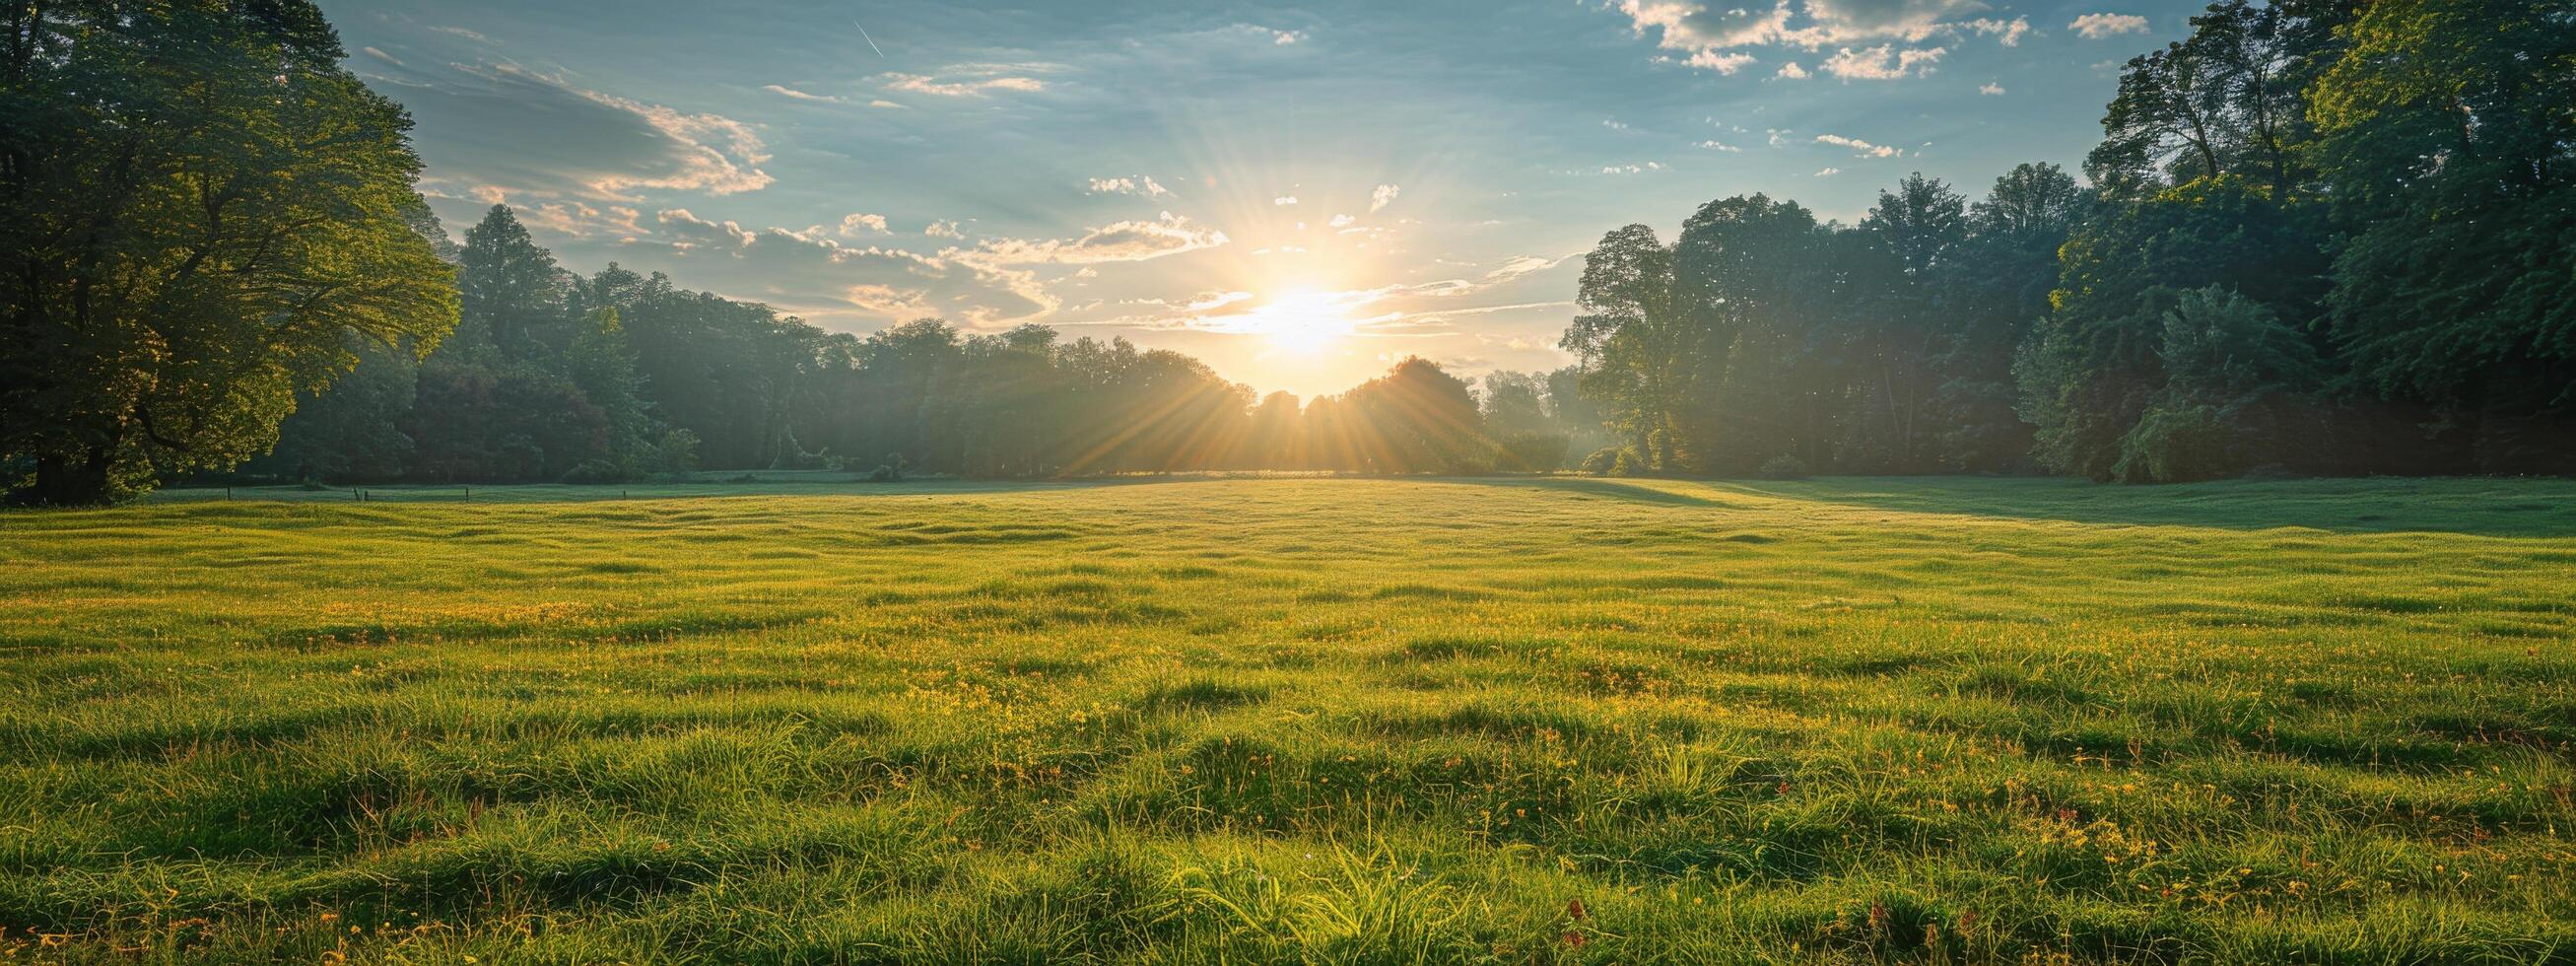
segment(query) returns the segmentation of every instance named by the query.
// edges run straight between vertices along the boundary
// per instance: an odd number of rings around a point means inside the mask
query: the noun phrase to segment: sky
[[[1187,352],[1262,392],[1336,393],[1417,355],[1464,374],[1557,368],[1584,252],[1609,229],[1645,222],[1668,241],[1701,203],[1756,192],[1799,201],[1823,219],[1858,222],[1882,188],[1917,170],[1978,198],[2012,164],[2046,160],[2077,169],[2126,59],[2184,34],[2197,4],[2172,0],[2018,4],[1961,0],[1622,0],[1270,2],[977,2],[323,0],[361,78],[411,111],[426,195],[453,235],[505,202],[566,267],[587,273],[614,262],[694,289],[767,304],[829,330],[863,333],[929,315],[976,333],[1027,323]]]

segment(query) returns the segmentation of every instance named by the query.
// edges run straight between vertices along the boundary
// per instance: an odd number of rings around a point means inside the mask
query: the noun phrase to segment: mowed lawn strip
[[[2521,962],[2576,959],[2576,484],[2540,480],[2314,481],[2119,489],[2048,480],[1834,480],[1765,484],[1583,479],[1393,480],[1285,478],[1010,486],[799,484],[763,492],[477,491],[476,500],[179,501],[121,510],[0,514],[0,953],[38,959],[538,960],[1653,961],[1986,959]]]

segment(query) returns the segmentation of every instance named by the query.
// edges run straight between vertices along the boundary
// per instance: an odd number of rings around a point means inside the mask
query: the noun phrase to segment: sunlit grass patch
[[[1026,488],[799,484],[791,493],[593,501],[561,486],[462,502],[206,503],[0,516],[0,952],[27,958],[462,960],[1710,961],[1775,960],[2536,961],[2576,950],[2576,654],[2576,524],[2567,483],[2345,480],[2120,490],[2045,480],[1824,480],[1755,484],[1561,479],[1418,481],[1263,479]]]

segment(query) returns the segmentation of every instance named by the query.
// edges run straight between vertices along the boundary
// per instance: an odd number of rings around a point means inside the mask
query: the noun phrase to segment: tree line
[[[1586,258],[1575,318],[1561,344],[1582,359],[1581,391],[1607,410],[1621,443],[1603,462],[1633,470],[1706,474],[2038,471],[2131,482],[2202,480],[2262,471],[2311,474],[2576,472],[2576,5],[2562,0],[2225,0],[2193,19],[2191,36],[2127,62],[2083,184],[2053,164],[2021,164],[1975,201],[1919,173],[1883,194],[1859,225],[1822,224],[1803,206],[1754,194],[1709,202],[1667,244],[1644,224],[1611,231]]]
[[[434,345],[352,341],[353,371],[303,398],[280,428],[274,450],[241,468],[252,477],[341,481],[606,482],[685,473],[696,468],[836,468],[891,478],[910,472],[995,477],[1203,470],[1310,470],[1387,473],[1553,469],[1575,435],[1552,407],[1546,376],[1497,373],[1482,398],[1434,363],[1410,358],[1354,390],[1304,403],[1284,392],[1261,399],[1187,355],[1087,337],[1068,341],[1042,324],[977,335],[928,317],[863,336],[826,332],[762,306],[679,289],[664,275],[641,276],[613,264],[586,278],[566,270],[499,204],[441,255],[453,261],[461,321]],[[432,222],[423,224],[434,248],[446,237]]]
[[[859,338],[611,265],[586,277],[564,269],[499,205],[454,244],[418,195],[406,115],[343,69],[339,40],[309,0],[179,0],[151,5],[69,0],[0,11],[0,366],[0,482],[17,503],[109,502],[173,478],[217,472],[320,481],[612,481],[719,468],[833,467],[884,479],[915,473],[1022,476],[1186,470],[1304,470],[1391,473],[1581,470],[1621,474],[2047,472],[2137,483],[2285,473],[2576,472],[2576,1],[2559,0],[2224,0],[2193,20],[2190,37],[2128,61],[2081,180],[2051,164],[2021,164],[1975,200],[1919,174],[1886,191],[1856,226],[1822,222],[1799,204],[1751,194],[1702,205],[1669,244],[1644,224],[1612,230],[1585,259],[1563,370],[1461,379],[1419,358],[1335,397],[1258,397],[1185,355],[1025,326],[984,335],[925,318]]]

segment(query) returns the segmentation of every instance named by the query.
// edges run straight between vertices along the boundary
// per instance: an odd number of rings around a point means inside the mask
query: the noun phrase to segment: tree
[[[2316,352],[2300,333],[2282,324],[2270,310],[2221,286],[2176,293],[2164,317],[2157,359],[2168,376],[2164,386],[2120,442],[2120,454],[2110,471],[2115,478],[2140,482],[2181,482],[2239,475],[2251,466],[2257,453],[2286,452],[2286,434],[2293,431],[2277,403],[2321,385],[2323,372]],[[2314,413],[2294,408],[2292,415],[2313,417]]]
[[[479,223],[467,230],[456,283],[462,315],[456,350],[487,350],[506,360],[536,361],[561,350],[575,328],[568,305],[572,279],[556,263],[551,253],[536,243],[508,206],[495,204]]]
[[[1479,401],[1481,421],[1485,434],[1494,442],[1498,468],[1523,472],[1544,472],[1558,469],[1570,447],[1575,428],[1562,424],[1548,408],[1549,379],[1547,373],[1498,371],[1485,375]]]
[[[2086,197],[2071,177],[2055,165],[2026,163],[1997,178],[1987,196],[1969,208],[1967,237],[1949,271],[1937,278],[1939,330],[1931,367],[1939,382],[1937,401],[1942,469],[1988,473],[2013,468],[2031,451],[2031,427],[2014,411],[2017,393],[2010,364],[2034,322],[2050,311],[2048,295],[2058,279],[2058,250],[2083,215]]]
[[[160,473],[228,467],[268,449],[300,390],[318,390],[357,362],[349,337],[426,349],[456,323],[451,273],[409,221],[422,206],[411,185],[420,167],[407,142],[408,117],[337,65],[344,52],[316,7],[300,0],[245,4],[189,0],[144,5],[91,1],[12,5],[0,17],[9,37],[0,74],[0,254],[13,281],[0,296],[0,465],[13,500],[53,504],[106,502],[148,487]]]
[[[1797,455],[1811,465],[1826,466],[1834,416],[1846,410],[1848,382],[1827,371],[1841,362],[1833,353],[1814,351],[1827,284],[1824,244],[1829,235],[1804,207],[1758,194],[1709,202],[1687,220],[1673,250],[1674,301],[1690,322],[1685,347],[1686,392],[1692,401],[1673,422],[1668,446],[1649,445],[1647,455],[1657,469],[1744,474],[1776,455]]]
[[[2355,0],[2293,0],[2256,5],[2248,0],[2223,0],[2192,19],[2192,35],[2129,61],[2103,121],[2106,138],[2087,159],[2086,171],[2109,197],[2133,201],[2163,187],[2226,174],[2242,175],[2281,201],[2309,188],[2315,178],[2304,147],[2311,138],[2303,93],[2310,79],[2340,52],[2335,27],[2351,19]]]
[[[1943,281],[1954,272],[1959,251],[1969,238],[1966,200],[1941,182],[1916,173],[1901,181],[1895,192],[1884,192],[1860,226],[1865,249],[1840,256],[1844,316],[1841,327],[1850,348],[1859,407],[1843,443],[1842,462],[1849,468],[1880,472],[1925,472],[1937,466],[1935,421],[1940,385],[1932,367],[1947,321]]]
[[[1675,304],[1672,254],[1649,227],[1638,223],[1609,232],[1586,257],[1576,301],[1578,312],[1559,344],[1577,357],[1583,394],[1601,404],[1608,423],[1627,441],[1639,444],[1654,431],[1669,429],[1686,404],[1686,384],[1693,372],[1695,348],[1688,323]]]
[[[2346,31],[2351,47],[2315,84],[2312,110],[2339,220],[2350,234],[2335,263],[2329,304],[2333,339],[2362,391],[2381,399],[2428,402],[2477,436],[2475,460],[2487,468],[2576,470],[2576,301],[2576,155],[2576,4],[2565,0],[2384,0],[2370,5]]]
[[[1483,431],[1477,405],[1466,383],[1427,360],[1408,356],[1387,373],[1344,394],[1346,417],[1356,416],[1346,428],[1352,439],[1351,448],[1361,459],[1360,469],[1381,473],[1480,473],[1494,466],[1493,448]]]
[[[2305,338],[2324,286],[2323,224],[2311,206],[2276,204],[2265,189],[2229,175],[2199,180],[2106,213],[2075,233],[2062,248],[2060,286],[2050,295],[2054,311],[2032,331],[2015,365],[2024,418],[2036,427],[2034,456],[2046,469],[2095,479],[2143,481],[2152,478],[2123,467],[2123,441],[2177,377],[2160,355],[2177,292],[2213,286],[2251,300]]]

